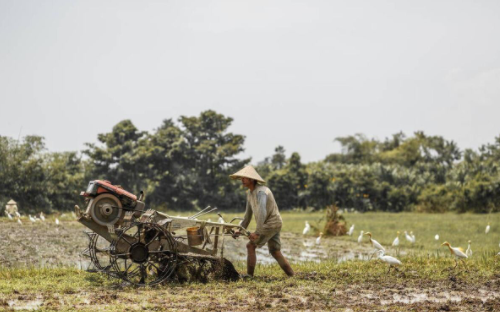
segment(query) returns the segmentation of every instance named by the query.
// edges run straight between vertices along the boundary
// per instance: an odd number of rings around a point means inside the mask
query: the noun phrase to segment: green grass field
[[[356,227],[353,237],[326,238],[324,244],[355,241],[361,230],[373,232],[374,238],[388,247],[398,231],[414,231],[417,242],[412,246],[400,235],[402,253],[399,257],[403,264],[398,271],[387,272],[387,265],[379,260],[364,261],[358,260],[338,262],[336,258],[319,262],[302,262],[292,264],[297,274],[292,278],[286,278],[277,265],[258,265],[255,279],[233,282],[212,281],[208,283],[167,284],[153,288],[133,288],[99,273],[89,273],[70,267],[11,267],[0,264],[0,310],[27,309],[37,309],[41,311],[97,311],[151,311],[253,311],[258,310],[281,311],[294,310],[329,311],[364,311],[368,310],[389,311],[416,311],[429,310],[468,311],[500,311],[500,257],[494,257],[500,249],[500,215],[449,214],[381,213],[345,214],[349,226],[354,223]],[[284,232],[302,233],[305,220],[322,229],[323,223],[315,223],[324,215],[320,212],[312,213],[283,212]],[[447,239],[452,245],[465,247],[469,238],[473,243],[473,257],[467,260],[467,268],[460,266],[453,268],[455,263],[446,248],[438,246]],[[66,221],[65,229],[81,230],[76,222]],[[234,264],[239,272],[245,272],[245,261],[239,261]],[[484,230],[487,222],[491,222],[491,231],[485,235]],[[227,220],[238,214],[222,214]],[[208,215],[206,219],[218,220],[216,215]],[[433,239],[435,234],[441,235],[438,242]],[[9,221],[1,217],[0,225]],[[25,231],[30,232],[31,228],[25,227]],[[46,222],[54,222],[52,217]],[[394,254],[390,248],[387,253]]]
[[[331,238],[337,240],[356,241],[361,231],[373,233],[373,238],[385,246],[390,246],[396,236],[397,231],[401,232],[400,237],[401,247],[415,254],[422,254],[435,253],[437,249],[445,251],[446,247],[440,247],[441,242],[448,241],[454,246],[462,246],[465,250],[469,239],[472,243],[472,250],[480,254],[489,255],[500,252],[500,214],[456,214],[452,213],[440,214],[398,213],[378,213],[351,213],[343,214],[346,220],[348,229],[353,223],[356,228],[352,237],[347,236]],[[306,219],[313,226],[322,231],[324,224],[324,212],[303,213],[299,212],[281,212],[284,223],[282,231],[302,234]],[[413,231],[416,237],[416,243],[412,245],[405,241],[404,231]],[[234,217],[240,217],[244,214],[224,213],[223,216],[226,220],[230,220]],[[216,221],[219,217],[213,213],[202,217]],[[485,235],[485,229],[489,221],[491,230]],[[434,238],[436,234],[440,234],[438,242]],[[249,228],[253,230],[254,222],[252,222]],[[318,235],[311,230],[310,235]],[[368,241],[368,237],[365,237],[364,241]]]

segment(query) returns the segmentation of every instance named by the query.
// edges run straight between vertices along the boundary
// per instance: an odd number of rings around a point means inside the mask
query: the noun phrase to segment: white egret
[[[372,246],[377,250],[375,251],[379,250],[383,251],[385,254],[385,248],[377,241],[373,239],[372,238],[372,234],[369,232],[368,232],[363,235],[369,235],[370,237],[370,241],[372,244]]]
[[[466,253],[467,257],[471,257],[473,252],[472,253],[471,244],[471,240],[469,240],[468,243],[468,247],[465,253]]]
[[[396,247],[399,246],[399,239],[400,231],[397,231],[397,236],[394,240],[392,244],[392,246]]]
[[[363,235],[364,235],[364,231],[362,230],[360,233],[359,237],[358,238],[358,243],[362,243]]]
[[[321,242],[321,238],[323,234],[321,231],[319,234],[319,236],[316,240],[316,245],[319,245]]]
[[[436,239],[434,240],[439,240],[439,234],[436,234],[434,238]]]
[[[308,221],[306,220],[305,222],[305,226],[303,230],[303,235],[306,235],[310,230],[310,225]]]
[[[412,231],[410,231],[410,236],[412,240],[411,244],[412,243],[413,245],[416,241],[415,235],[414,235]]]
[[[350,236],[352,236],[352,235],[354,231],[355,225],[353,224],[350,228],[347,234]]]
[[[20,218],[18,217],[17,219],[17,223],[21,225],[22,225],[22,222]]]
[[[488,234],[490,230],[490,224],[489,221],[485,229],[485,234]]]
[[[43,221],[45,221],[45,217],[42,211],[40,214],[40,219]]]
[[[32,223],[36,222],[36,219],[34,218],[30,215],[29,214],[29,219]]]
[[[384,255],[384,251],[380,250],[378,252],[378,258],[383,261],[389,264],[389,269],[387,273],[389,273],[392,266],[398,266],[402,264],[402,262],[396,258],[391,256]]]
[[[60,222],[58,218],[55,219],[55,224],[58,225],[60,224]]]
[[[413,238],[406,232],[408,231],[404,231],[405,237],[407,241],[411,243],[413,242]]]
[[[455,260],[456,263],[455,268],[458,264],[457,259],[465,259],[469,257],[466,255],[461,247],[452,247],[449,242],[445,242],[441,244],[443,245],[442,246],[446,245],[449,249],[452,254],[456,257]]]

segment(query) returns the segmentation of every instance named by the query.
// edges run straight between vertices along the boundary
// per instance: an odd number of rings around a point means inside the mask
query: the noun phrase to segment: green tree
[[[61,153],[50,153],[45,156],[44,166],[46,175],[45,179],[46,181],[44,190],[50,202],[52,210],[63,211],[73,210],[74,205],[80,201],[80,191],[84,190],[89,179],[89,171],[86,171],[88,168],[79,155],[75,152],[65,152]]]
[[[271,173],[268,179],[268,183],[280,208],[284,210],[300,207],[305,208],[307,205],[307,197],[305,191],[307,187],[307,174],[305,166],[301,162],[299,153],[293,153],[284,167]]]
[[[110,133],[98,134],[98,140],[102,145],[90,143],[86,144],[88,148],[84,152],[92,161],[94,178],[108,180],[129,190],[136,193],[146,187],[144,175],[146,164],[139,161],[139,157],[136,152],[141,140],[147,133],[138,130],[130,120],[124,120],[115,125]]]
[[[15,200],[22,211],[32,213],[38,210],[42,210],[46,211],[51,208],[50,201],[45,190],[46,176],[44,169],[44,160],[41,153],[45,150],[44,138],[39,136],[27,136],[21,141],[14,140],[6,137],[0,137],[0,182],[1,180],[0,199],[4,202],[11,198]]]
[[[186,144],[181,129],[171,119],[163,120],[162,125],[152,134],[148,134],[147,137],[139,141],[139,145],[136,152],[140,161],[148,165],[144,169],[145,180],[147,185],[146,194],[146,202],[157,207],[173,208],[178,209],[185,207],[191,207],[191,194],[186,189],[185,183],[186,179],[184,167],[186,160],[183,152]]]
[[[285,150],[283,146],[277,146],[275,149],[275,153],[272,157],[271,159],[271,163],[275,171],[283,168],[286,164],[286,159]]]
[[[183,182],[185,191],[193,199],[192,203],[195,207],[202,208],[208,205],[216,206],[222,209],[241,208],[244,203],[243,192],[239,191],[239,185],[229,180],[228,176],[248,163],[249,159],[241,160],[235,157],[243,151],[244,136],[235,134],[228,131],[233,119],[211,110],[202,112],[198,117],[191,117],[181,116],[179,119],[185,143],[182,147],[182,153],[184,157],[183,174],[185,178]],[[189,210],[193,207],[185,207]]]

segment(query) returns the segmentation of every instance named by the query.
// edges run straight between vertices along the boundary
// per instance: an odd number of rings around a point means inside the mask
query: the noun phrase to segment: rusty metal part
[[[88,236],[89,242],[88,246],[81,254],[81,255],[90,259],[92,266],[86,269],[89,271],[100,271],[105,272],[109,270],[111,266],[109,247],[109,242],[107,241],[101,236],[94,232],[90,231],[83,232]]]
[[[169,232],[155,223],[148,223],[136,222],[119,232],[117,239],[112,242],[110,247],[111,253],[111,268],[108,273],[121,278],[137,286],[150,286],[158,284],[169,278],[174,271],[177,265],[177,243]],[[124,251],[118,246],[129,245]]]

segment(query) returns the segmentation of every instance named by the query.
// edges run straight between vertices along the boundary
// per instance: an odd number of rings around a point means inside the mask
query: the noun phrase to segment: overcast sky
[[[204,110],[211,109],[235,119],[230,131],[246,136],[244,156],[252,156],[255,163],[272,154],[276,145],[284,145],[288,156],[294,151],[299,152],[305,162],[320,160],[330,153],[341,150],[333,138],[360,133],[380,139],[400,131],[409,135],[419,130],[457,142],[460,148],[474,148],[493,141],[500,133],[500,1],[401,1],[352,0],[340,1],[256,1],[166,1],[78,1],[0,0],[0,135],[14,137],[35,134],[45,136],[49,151],[83,150],[85,142],[96,142],[98,133],[110,132],[115,123],[130,118],[139,129],[151,131],[159,126],[163,119],[197,115]]]

